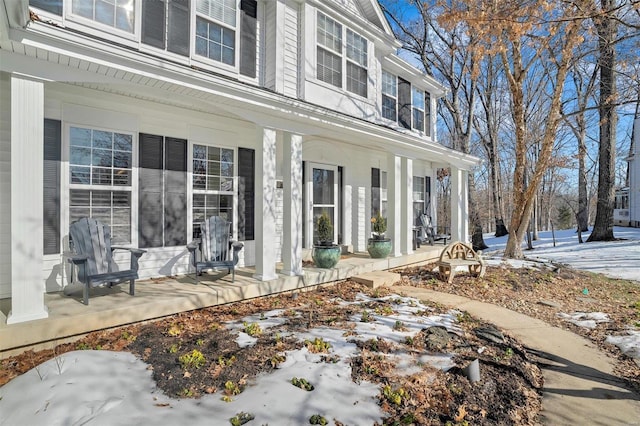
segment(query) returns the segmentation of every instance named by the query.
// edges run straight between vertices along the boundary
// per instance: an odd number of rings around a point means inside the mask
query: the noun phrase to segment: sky
[[[341,357],[338,363],[318,362],[320,355],[311,353],[305,348],[287,353],[286,361],[272,372],[261,376],[231,402],[222,402],[220,393],[204,396],[199,399],[175,399],[167,397],[155,385],[148,365],[130,353],[90,350],[69,352],[46,362],[0,387],[0,425],[50,426],[76,424],[105,425],[162,424],[215,425],[230,424],[229,419],[240,412],[251,413],[256,417],[250,424],[268,424],[282,426],[308,424],[309,416],[322,413],[331,423],[333,418],[355,424],[371,424],[382,421],[383,414],[376,399],[380,392],[379,385],[365,382],[356,385],[351,379],[349,359],[357,353],[357,347],[339,330],[316,328],[297,336],[301,340],[320,337],[331,343],[333,353]],[[615,228],[615,234],[621,241],[578,244],[574,230],[556,232],[556,248],[550,232],[542,232],[533,251],[524,251],[529,261],[509,262],[515,267],[528,267],[550,261],[566,263],[581,269],[640,282],[640,229]],[[457,330],[457,311],[450,311],[444,314],[414,313],[431,310],[415,299],[391,295],[394,313],[390,316],[371,315],[376,321],[367,323],[360,321],[360,314],[352,317],[357,338],[365,340],[376,337],[397,342],[415,334],[427,325],[442,325],[452,331]],[[227,323],[227,327],[237,333],[238,345],[251,345],[253,340],[242,331],[243,321],[254,322],[262,318],[261,327],[266,330],[285,321],[281,311],[268,311]],[[443,354],[436,356],[422,355],[414,358],[404,355],[392,355],[399,372],[409,374],[426,362],[445,371],[453,366],[450,356]],[[611,336],[610,343],[615,344],[631,356],[640,359],[640,332],[636,329],[623,336]],[[566,312],[562,318],[585,327],[598,327],[606,321],[606,314],[597,312],[585,313]],[[504,262],[501,256],[507,237],[497,238],[487,235],[484,240],[490,247],[485,253],[489,263],[495,265]],[[309,393],[290,384],[291,377],[304,377],[315,386],[315,390]],[[407,330],[399,332],[393,329],[396,319],[407,325]],[[356,301],[343,303],[364,303],[373,299],[360,294]]]

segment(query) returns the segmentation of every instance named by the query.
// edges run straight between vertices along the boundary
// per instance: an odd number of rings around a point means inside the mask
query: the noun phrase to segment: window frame
[[[381,112],[382,118],[397,123],[398,121],[398,77],[394,74],[385,70],[382,70],[381,78],[382,82],[381,87],[381,92],[382,96],[381,101]],[[385,116],[385,106],[384,102],[386,96],[389,99],[393,100],[394,106],[394,119]],[[385,76],[390,77],[393,79],[394,94],[387,93],[386,89],[388,85],[385,80]]]
[[[134,15],[133,18],[132,31],[130,32],[108,24],[74,13],[73,6],[75,2],[80,0],[66,0],[63,5],[64,11],[64,25],[73,28],[75,23],[82,26],[82,31],[99,37],[104,37],[104,32],[135,42],[136,44],[140,42],[141,32],[141,2],[145,0],[130,0],[134,3],[133,10]],[[94,7],[95,10],[95,2]]]
[[[204,64],[213,66],[231,71],[235,73],[239,73],[240,52],[240,34],[241,12],[240,1],[235,1],[235,24],[231,25],[198,11],[197,4],[199,0],[196,0],[192,5],[190,12],[191,16],[190,45],[191,58],[196,62],[200,62]],[[198,19],[202,19],[210,24],[212,23],[228,30],[233,31],[234,35],[233,60],[233,64],[228,64],[222,61],[223,55],[220,60],[215,59],[202,55],[197,52],[197,27]]]
[[[113,193],[118,192],[128,193],[129,201],[128,207],[129,213],[129,236],[128,241],[113,240],[117,244],[127,246],[137,246],[137,232],[133,232],[137,227],[137,209],[135,205],[137,201],[137,153],[138,145],[136,132],[128,130],[120,130],[87,124],[66,123],[63,141],[63,169],[61,173],[63,177],[61,195],[61,205],[65,208],[61,212],[64,232],[68,234],[69,225],[72,221],[72,201],[71,193],[75,190],[89,191],[90,198],[88,207],[90,212],[93,207],[92,203],[94,191],[102,192],[111,194],[111,203],[109,207],[111,211],[111,220],[108,224],[112,229],[112,239],[115,235],[113,225]],[[72,145],[71,140],[72,128],[94,131],[108,132],[114,134],[122,134],[131,136],[131,150],[130,167],[126,170],[130,170],[130,179],[128,185],[107,185],[93,184],[90,173],[90,183],[73,183],[71,177],[71,170],[74,165],[85,166],[81,164],[73,164],[71,159],[72,155],[72,148],[80,145]],[[113,174],[115,168],[113,164],[110,168]],[[95,167],[91,163],[89,167]]]
[[[232,240],[237,234],[238,216],[238,179],[237,175],[238,159],[238,148],[221,144],[217,144],[213,142],[193,141],[188,141],[187,190],[188,216],[187,231],[192,237],[196,238],[195,225],[201,220],[195,218],[195,206],[194,199],[196,195],[204,195],[231,196],[231,204],[230,206],[232,227],[231,225]],[[227,177],[220,174],[216,175],[207,175],[207,168],[204,175],[194,172],[195,161],[202,161],[194,156],[196,146],[206,147],[207,151],[211,148],[231,151],[232,155],[232,163],[230,180],[232,183],[232,187],[229,191],[196,188],[194,181],[196,175],[208,176]],[[218,198],[217,211],[220,212],[220,203]],[[218,163],[223,163],[221,155]],[[207,216],[205,204],[205,219]],[[211,161],[206,158],[205,162]]]
[[[332,88],[338,88],[350,94],[364,99],[368,99],[370,94],[369,85],[369,69],[371,55],[369,51],[371,42],[365,36],[321,11],[317,9],[315,24],[315,80],[321,84],[330,86]],[[320,78],[319,74],[320,64],[320,54],[321,50],[338,58],[340,62],[340,86],[336,85],[333,81],[328,81]],[[335,50],[335,47],[329,46],[321,43],[319,34],[320,28],[320,19],[330,20],[335,25],[340,26],[340,51]],[[365,75],[364,88],[364,93],[348,89],[350,76],[349,73],[350,66],[364,71]],[[350,32],[352,36],[363,40],[365,49],[364,54],[364,64],[359,63],[357,58],[351,58],[349,54],[350,49],[349,44],[349,36]]]

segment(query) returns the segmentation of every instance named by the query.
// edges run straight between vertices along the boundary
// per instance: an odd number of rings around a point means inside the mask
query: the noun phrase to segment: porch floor
[[[40,349],[52,346],[78,337],[90,332],[157,318],[181,312],[290,291],[306,289],[320,284],[343,280],[362,273],[396,268],[412,264],[437,260],[443,248],[439,245],[423,246],[412,254],[384,259],[372,259],[366,254],[358,253],[344,256],[334,269],[303,268],[303,276],[290,276],[280,275],[274,280],[260,281],[253,278],[254,268],[236,268],[235,282],[231,283],[231,275],[213,274],[202,276],[199,285],[195,285],[194,275],[136,280],[136,296],[128,295],[128,284],[107,288],[95,288],[90,293],[89,306],[83,305],[81,292],[70,296],[65,296],[62,292],[45,294],[45,303],[48,308],[49,318],[8,325],[5,320],[10,308],[10,299],[0,299],[0,359],[30,348]]]

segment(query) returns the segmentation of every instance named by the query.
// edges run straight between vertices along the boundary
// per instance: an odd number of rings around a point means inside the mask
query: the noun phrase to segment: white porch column
[[[413,252],[413,198],[413,159],[402,157],[401,161],[402,171],[402,182],[401,186],[402,190],[401,201],[401,212],[402,216],[401,223],[401,230],[402,234],[401,243],[401,250],[403,254],[412,254]]]
[[[253,277],[264,282],[278,277],[275,271],[276,261],[276,249],[274,245],[276,240],[276,134],[275,130],[257,126],[258,149],[256,151],[256,164],[255,177],[256,192],[261,188],[262,195],[255,198],[255,209],[256,233],[255,237],[256,249],[256,272]]]
[[[284,267],[282,273],[286,275],[302,275],[302,184],[302,136],[288,133],[284,133],[283,149],[283,187],[284,191],[283,200],[284,207],[283,218],[283,239],[282,258]]]
[[[401,195],[402,197],[401,185],[402,181],[401,176],[401,157],[389,153],[387,167],[387,196],[387,231],[393,243],[392,253],[389,255],[398,257],[402,254],[401,248],[402,228],[402,210]]]
[[[470,242],[470,238],[468,228],[468,184],[467,171],[456,168],[452,166],[451,169],[451,233],[452,241]]]
[[[11,220],[11,311],[7,318],[7,324],[29,321],[48,317],[48,310],[44,303],[45,287],[43,273],[43,165],[44,109],[44,82],[13,74],[11,80],[11,202],[10,210]]]

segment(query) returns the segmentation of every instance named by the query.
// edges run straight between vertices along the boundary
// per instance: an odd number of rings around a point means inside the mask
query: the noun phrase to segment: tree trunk
[[[615,150],[617,117],[614,105],[616,101],[615,72],[615,63],[616,59],[614,42],[616,36],[617,24],[614,18],[607,13],[593,19],[599,36],[599,58],[600,82],[599,105],[600,126],[599,149],[598,195],[596,217],[593,230],[587,241],[606,241],[614,239],[613,228],[613,213],[615,202]],[[610,11],[614,5],[614,0],[601,0],[602,11]]]
[[[586,128],[584,124],[584,116],[580,116],[582,124],[579,124],[580,131],[580,135],[578,139],[578,158],[579,162],[578,177],[578,209],[576,217],[578,231],[579,233],[588,231],[588,220],[589,216],[588,212],[589,206],[588,200],[587,181],[586,163],[585,161],[587,153],[586,142]]]
[[[469,221],[472,230],[472,245],[474,250],[484,250],[488,248],[483,238],[483,230],[476,199],[475,177],[473,173],[468,173],[468,184],[469,188],[468,195],[469,210],[470,214]]]

